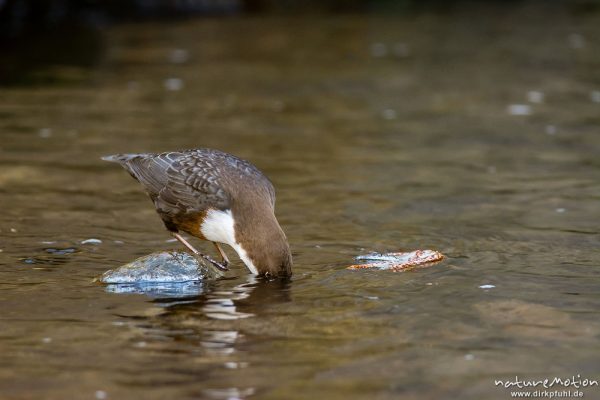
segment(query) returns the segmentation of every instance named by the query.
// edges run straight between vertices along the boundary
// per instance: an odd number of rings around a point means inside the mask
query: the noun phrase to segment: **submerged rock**
[[[370,269],[389,270],[397,272],[407,270],[415,267],[427,265],[443,260],[444,255],[434,250],[417,250],[409,252],[377,253],[372,253],[355,257],[356,261],[362,261],[365,263],[348,266],[348,269],[356,270],[359,269]]]
[[[185,252],[167,251],[153,253],[139,258],[129,263],[115,269],[105,272],[97,281],[108,284],[155,284],[192,282],[219,278],[224,275],[222,273],[202,259]],[[162,285],[154,285],[156,289]],[[124,288],[123,292],[129,291]],[[110,291],[119,291],[114,289]]]
[[[142,282],[130,283],[106,284],[106,291],[111,293],[126,294],[144,294],[154,299],[177,298],[193,296],[197,296],[203,293],[206,288],[207,282],[203,281],[188,281],[184,282]]]

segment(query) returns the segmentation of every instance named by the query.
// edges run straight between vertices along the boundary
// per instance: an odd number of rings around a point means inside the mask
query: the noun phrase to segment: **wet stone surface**
[[[186,252],[174,251],[159,251],[141,257],[131,262],[105,272],[94,280],[105,285],[105,290],[110,293],[127,294],[142,294],[154,299],[184,298],[197,296],[205,292],[210,282],[223,276],[221,272],[201,258]]]
[[[159,284],[170,284],[200,281],[214,279],[222,276],[215,269],[199,258],[185,252],[167,251],[153,253],[139,258],[118,268],[106,272],[96,280],[106,284],[154,284],[157,291],[162,286]],[[165,287],[170,287],[167,285],[161,285]]]

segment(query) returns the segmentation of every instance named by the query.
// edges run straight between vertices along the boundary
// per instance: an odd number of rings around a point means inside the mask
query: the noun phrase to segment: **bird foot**
[[[229,262],[224,262],[220,263],[210,257],[210,256],[202,254],[203,253],[198,253],[198,255],[206,260],[216,267],[218,269],[222,271],[227,271],[229,270],[228,265],[229,267]]]
[[[180,235],[176,232],[172,232],[172,235],[178,240],[194,254],[205,259],[205,260],[209,262],[213,265],[218,269],[222,271],[229,271],[228,266],[229,264],[227,260],[222,263],[217,262],[209,256],[199,252]]]

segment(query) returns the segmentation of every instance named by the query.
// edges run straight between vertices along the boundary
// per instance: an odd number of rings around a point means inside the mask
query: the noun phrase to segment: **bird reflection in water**
[[[202,294],[206,290],[207,284],[201,281],[191,281],[187,282],[145,282],[122,284],[110,284],[106,285],[105,290],[110,293],[129,294],[143,294],[151,298],[159,300],[173,300],[180,299],[184,300],[190,297],[196,297]]]
[[[234,301],[240,301],[248,298],[257,285],[258,281],[255,276],[249,274],[247,282],[237,285],[229,290],[217,290],[207,294],[205,303],[202,308],[206,316],[210,318],[224,320],[232,320],[251,317],[252,313],[239,312]]]
[[[170,358],[180,367],[176,370],[185,371],[185,381],[189,383],[192,397],[216,399],[243,399],[254,395],[258,389],[247,383],[231,386],[232,381],[238,381],[244,374],[243,370],[251,366],[252,358],[247,349],[252,348],[253,340],[262,340],[253,330],[256,324],[249,320],[257,318],[268,320],[269,314],[277,305],[289,302],[291,282],[287,280],[266,281],[251,275],[241,277],[208,282],[196,287],[198,294],[192,295],[186,291],[169,290],[162,292],[156,287],[149,291],[136,291],[132,289],[128,292],[143,293],[152,298],[152,303],[160,308],[148,315],[131,317],[133,322],[125,325],[135,328],[134,338],[128,337],[136,343],[144,342],[144,347],[134,346],[137,351],[149,351]],[[167,376],[174,371],[160,369],[154,373]],[[134,384],[139,379],[137,375],[131,379]]]
[[[206,295],[206,300],[202,308],[204,315],[211,319],[223,322],[261,316],[261,309],[264,314],[265,305],[280,302],[290,302],[289,291],[289,281],[278,281],[265,282],[250,274],[245,283],[239,284],[228,290],[216,290]],[[236,346],[240,340],[246,344],[251,339],[238,330],[204,330],[204,339],[200,342],[207,354],[224,357],[228,360],[222,364],[227,370],[237,370],[249,367],[249,362],[240,360],[241,353],[236,353]],[[215,399],[244,399],[254,395],[257,390],[253,387],[222,387],[220,388],[204,388],[199,394],[203,397]]]

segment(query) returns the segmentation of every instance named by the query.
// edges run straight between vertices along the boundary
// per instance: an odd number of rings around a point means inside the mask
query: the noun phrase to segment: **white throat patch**
[[[240,258],[253,274],[258,275],[258,271],[245,250],[240,244],[236,242],[235,235],[235,224],[231,210],[222,211],[218,210],[210,209],[207,213],[205,218],[200,228],[201,233],[207,240],[215,242],[228,244],[236,251]]]

